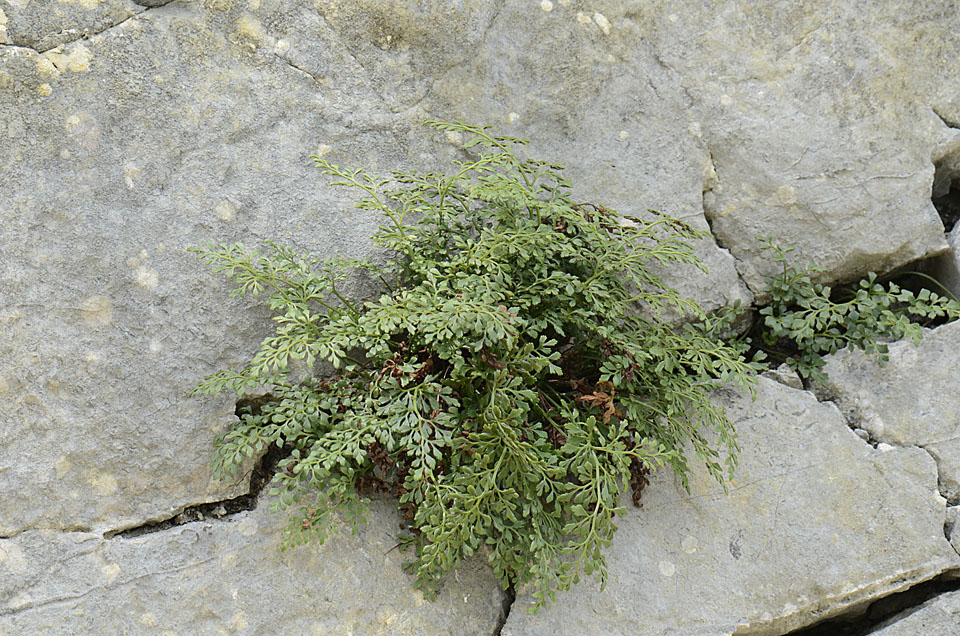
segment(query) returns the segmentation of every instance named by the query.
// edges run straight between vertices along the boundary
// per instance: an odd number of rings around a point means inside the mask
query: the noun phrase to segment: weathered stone
[[[828,385],[817,390],[824,396],[835,400],[850,422],[869,432],[872,439],[892,445],[925,447],[938,462],[941,493],[954,503],[960,500],[960,323],[955,322],[924,331],[924,337],[917,347],[909,339],[889,344],[889,362],[881,367],[874,356],[869,356],[858,350],[845,350],[827,357],[825,370],[829,378]]]
[[[10,44],[34,49],[42,53],[65,43],[101,32],[143,11],[144,7],[131,0],[59,0],[55,3],[33,0],[8,0],[0,11],[0,44]]]
[[[435,602],[427,601],[400,567],[408,557],[393,547],[400,517],[389,503],[377,502],[356,536],[345,528],[321,546],[314,543],[281,552],[279,546],[286,515],[269,513],[266,501],[259,508],[217,521],[192,523],[140,537],[104,539],[96,534],[32,530],[0,542],[0,634],[40,634],[71,636],[78,634],[331,634],[437,636],[452,634],[487,636],[493,633],[502,611],[501,592],[488,566],[475,559],[453,572]]]
[[[707,11],[679,2],[624,4],[621,13],[607,13],[617,33],[641,32],[664,66],[676,73],[694,103],[689,117],[697,119],[719,179],[705,197],[706,211],[719,242],[739,260],[741,273],[755,292],[764,288],[763,276],[776,270],[768,254],[761,251],[758,238],[767,235],[798,248],[794,258],[804,265],[809,259],[827,269],[824,279],[849,279],[869,270],[885,270],[945,249],[939,220],[930,200],[934,153],[948,139],[957,139],[957,131],[949,129],[930,107],[948,119],[957,119],[957,92],[941,80],[959,72],[957,15],[939,2],[916,2],[905,8],[895,3],[874,4],[869,11],[842,1],[754,6],[747,12],[739,2],[724,2]]]
[[[943,635],[960,633],[960,591],[945,593],[936,597],[917,607],[910,608],[886,621],[876,629],[870,632],[870,636],[900,636]]]
[[[229,300],[226,286],[184,250],[207,241],[259,243],[271,238],[317,254],[365,256],[378,219],[350,207],[354,195],[329,186],[307,158],[312,154],[371,170],[445,168],[463,155],[458,141],[419,126],[429,116],[499,123],[504,131],[536,139],[530,153],[570,165],[578,196],[634,213],[653,206],[705,230],[701,194],[711,181],[708,153],[696,136],[671,121],[686,99],[676,79],[662,69],[649,76],[634,60],[609,66],[606,34],[593,22],[589,30],[564,8],[563,27],[576,46],[539,36],[562,15],[516,4],[496,12],[484,3],[438,3],[426,13],[391,2],[311,6],[295,2],[225,2],[211,1],[150,8],[103,31],[41,55],[27,48],[0,47],[0,135],[7,139],[0,154],[3,275],[0,279],[0,339],[13,345],[0,351],[0,390],[10,402],[1,424],[0,485],[0,537],[31,528],[114,530],[169,516],[182,506],[235,496],[242,487],[209,482],[208,460],[213,439],[234,417],[230,398],[190,398],[190,391],[207,373],[246,361],[271,326],[252,301]],[[712,309],[734,299],[751,300],[728,256],[706,239],[698,248],[712,275],[677,273],[678,285]],[[562,52],[562,62],[550,67],[548,85],[574,84],[547,97],[533,90],[542,80],[531,74],[515,86],[501,85],[504,47],[525,43]],[[479,57],[491,65],[470,90],[461,76]],[[351,26],[359,11],[368,23],[384,25],[383,37]],[[597,66],[596,72],[569,74],[579,55]],[[640,110],[656,112],[661,124],[649,126]],[[649,81],[653,87],[637,96],[635,85]],[[422,78],[426,69],[438,69],[435,81]],[[477,96],[474,106],[449,100]],[[523,64],[541,63],[524,52]]]
[[[956,297],[960,297],[960,224],[957,224],[947,235],[949,250],[935,259],[932,264],[932,276]]]
[[[533,616],[523,611],[532,603],[529,595],[521,592],[504,628],[504,636],[534,636],[560,633],[649,634],[782,634],[960,567],[960,559],[943,536],[945,504],[936,489],[936,469],[930,457],[918,448],[897,448],[884,453],[871,448],[850,431],[834,405],[818,403],[810,393],[794,390],[766,378],[759,378],[757,401],[725,391],[721,400],[738,427],[743,448],[739,472],[726,495],[701,469],[695,472],[688,495],[667,472],[658,472],[644,493],[642,510],[629,509],[607,554],[609,577],[604,593],[589,581]]]

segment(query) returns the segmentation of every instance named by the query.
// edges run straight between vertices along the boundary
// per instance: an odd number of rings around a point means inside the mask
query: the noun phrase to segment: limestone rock
[[[0,424],[0,488],[0,537],[32,528],[115,530],[171,515],[183,506],[235,496],[242,486],[210,483],[208,463],[213,438],[234,418],[231,398],[191,398],[190,390],[209,372],[245,362],[272,326],[255,302],[228,298],[228,284],[208,272],[185,249],[208,241],[256,244],[270,238],[318,255],[370,255],[369,239],[379,220],[351,207],[354,195],[331,187],[311,165],[310,154],[375,171],[449,168],[451,159],[466,158],[458,141],[422,128],[421,121],[433,117],[497,124],[506,133],[534,139],[530,153],[570,165],[578,196],[632,213],[652,206],[706,230],[701,195],[712,179],[708,153],[697,137],[672,121],[687,99],[676,78],[663,69],[649,75],[634,58],[609,66],[608,39],[595,21],[588,30],[566,7],[551,14],[516,2],[494,10],[484,3],[435,3],[422,10],[391,2],[323,4],[321,12],[307,2],[174,2],[120,17],[101,30],[98,16],[114,15],[110,1],[85,10],[89,37],[60,42],[52,51],[0,45],[0,167],[5,185],[0,191],[0,340],[13,344],[0,351],[0,392],[9,403]],[[707,238],[698,247],[712,274],[679,270],[676,283],[712,309],[734,299],[751,300],[728,255]],[[541,64],[531,54],[554,49],[562,56],[545,81],[530,73],[507,77],[506,47],[519,47],[520,65]],[[562,15],[563,28],[577,46],[548,37]],[[597,71],[569,72],[581,53]],[[20,2],[17,16],[33,15],[41,3]],[[637,109],[654,111],[661,123],[651,127]],[[386,29],[380,32],[355,28],[353,18]],[[533,90],[543,82],[557,89],[544,96]],[[489,67],[476,76],[471,69],[478,59]],[[654,86],[637,95],[637,81]]]
[[[489,567],[475,559],[454,572],[435,602],[426,601],[400,567],[407,557],[393,548],[399,517],[389,503],[376,503],[357,536],[345,529],[322,546],[310,544],[281,552],[278,547],[286,515],[271,514],[265,501],[259,508],[217,521],[192,523],[130,539],[119,537],[107,540],[90,533],[29,531],[0,543],[0,634],[41,634],[71,636],[78,634],[326,634],[437,636],[452,634],[490,636],[502,613],[501,593]]]
[[[889,363],[880,368],[875,358],[860,351],[845,350],[829,356],[825,370],[829,378],[828,386],[818,389],[824,396],[835,400],[850,422],[868,431],[872,439],[892,445],[925,447],[934,457],[939,465],[941,493],[955,504],[960,498],[960,355],[960,322],[925,330],[923,340],[916,347],[909,339],[889,344]]]
[[[629,509],[607,554],[609,577],[604,593],[588,581],[533,616],[525,612],[532,599],[521,591],[503,631],[505,636],[536,636],[560,633],[649,634],[782,634],[960,567],[960,559],[943,536],[945,505],[936,488],[936,466],[920,448],[899,448],[883,453],[870,447],[851,432],[834,406],[818,403],[812,395],[760,377],[757,400],[724,391],[721,401],[737,425],[743,449],[739,472],[726,495],[700,470],[692,481],[688,495],[665,470],[657,473],[643,494],[643,509]]]
[[[40,52],[45,52],[65,43],[98,33],[112,27],[141,12],[145,9],[132,0],[61,0],[57,2],[46,2],[34,0],[7,0],[0,11],[0,44],[10,44],[34,49]]]
[[[960,633],[960,592],[955,591],[945,593],[934,598],[918,607],[910,609],[891,618],[877,629],[870,632],[870,636],[909,636]]]

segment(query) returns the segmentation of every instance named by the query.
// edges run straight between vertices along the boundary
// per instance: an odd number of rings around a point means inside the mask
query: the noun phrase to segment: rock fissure
[[[254,510],[261,494],[278,470],[278,463],[288,452],[272,444],[269,449],[262,455],[251,471],[248,492],[235,498],[184,507],[176,513],[162,520],[150,522],[137,526],[104,533],[104,537],[108,539],[116,537],[129,538],[162,531],[174,527],[197,521],[225,519],[240,512]]]
[[[872,601],[866,607],[858,606],[845,613],[837,615],[795,631],[787,632],[782,636],[867,636],[887,624],[891,624],[893,619],[904,618],[924,604],[939,596],[960,590],[960,579],[956,578],[956,573],[951,571],[912,586],[905,590],[892,593]]]
[[[512,586],[504,590],[503,593],[500,616],[493,632],[493,636],[502,636],[502,632],[509,616],[513,605],[516,600],[516,591]]]
[[[322,78],[317,75],[313,72],[301,66],[278,53],[274,52],[273,55],[285,63],[292,68],[302,73],[307,75],[313,79],[313,81],[319,84],[322,82]]]
[[[949,128],[954,129],[960,130],[960,123],[944,115],[935,107],[931,107],[931,109],[936,116],[940,119],[943,124]]]

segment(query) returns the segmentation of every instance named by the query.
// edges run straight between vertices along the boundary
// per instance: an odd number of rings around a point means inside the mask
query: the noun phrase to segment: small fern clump
[[[434,591],[444,575],[472,553],[484,554],[505,587],[532,581],[540,605],[587,574],[605,580],[604,548],[611,542],[624,488],[632,485],[635,501],[650,469],[669,464],[687,484],[687,448],[720,480],[734,468],[738,448],[733,426],[708,394],[722,381],[751,387],[755,368],[735,349],[692,325],[677,327],[657,320],[662,309],[699,314],[699,308],[655,275],[651,266],[698,262],[688,242],[703,236],[682,221],[652,212],[645,218],[623,216],[600,205],[575,203],[560,167],[516,156],[521,140],[493,135],[481,127],[431,122],[435,129],[465,133],[480,153],[450,174],[395,174],[381,179],[313,158],[324,173],[362,194],[357,206],[385,219],[372,241],[393,257],[385,267],[361,261],[321,261],[272,243],[265,255],[238,245],[197,248],[198,254],[237,283],[236,294],[265,292],[277,326],[247,367],[208,376],[199,390],[269,391],[271,402],[248,414],[219,440],[214,461],[217,477],[232,476],[243,462],[273,444],[291,449],[271,487],[280,508],[298,508],[286,535],[291,545],[327,535],[331,513],[337,511],[355,523],[361,519],[368,494],[394,493],[411,530],[403,542],[415,548],[411,568],[421,589]],[[385,287],[380,297],[356,303],[342,293],[342,281],[358,268],[380,277]],[[335,374],[294,382],[287,377],[290,360],[332,363]]]
[[[812,266],[802,269],[790,264],[787,257],[792,248],[779,246],[768,238],[762,239],[783,271],[777,275],[766,279],[772,302],[759,311],[762,318],[761,340],[774,357],[787,350],[784,361],[802,377],[823,384],[828,379],[822,369],[825,364],[824,356],[845,348],[859,348],[869,354],[876,354],[880,365],[888,361],[886,342],[910,337],[916,345],[924,337],[921,321],[956,320],[960,315],[960,303],[922,288],[918,295],[891,282],[885,287],[878,282],[876,274],[871,272],[846,294],[838,294],[829,286],[813,282],[810,275],[823,269]]]

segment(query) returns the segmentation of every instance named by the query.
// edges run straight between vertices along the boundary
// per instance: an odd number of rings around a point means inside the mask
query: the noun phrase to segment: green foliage
[[[790,351],[785,361],[803,377],[821,383],[826,381],[823,356],[845,348],[858,348],[875,355],[882,366],[888,359],[886,342],[909,337],[917,344],[923,337],[921,322],[941,319],[954,320],[960,317],[960,303],[925,289],[916,294],[891,282],[885,287],[878,282],[876,274],[872,272],[844,297],[835,301],[836,292],[830,287],[812,281],[811,275],[823,270],[812,265],[802,270],[788,263],[787,255],[793,248],[782,248],[768,238],[762,239],[783,271],[767,280],[771,303],[759,311],[763,319],[761,337],[764,345]]]
[[[214,463],[217,477],[233,476],[241,464],[273,443],[293,448],[271,486],[280,506],[300,509],[287,530],[289,545],[327,536],[334,510],[359,523],[371,492],[393,492],[412,530],[402,542],[413,546],[412,570],[420,587],[431,592],[451,569],[475,552],[484,554],[505,586],[534,582],[539,605],[591,573],[605,582],[604,549],[612,539],[624,489],[631,485],[635,500],[650,470],[669,464],[687,485],[687,448],[720,481],[734,469],[738,447],[732,424],[708,395],[719,383],[731,381],[750,389],[756,365],[743,360],[742,351],[711,336],[720,323],[675,327],[658,319],[665,310],[703,316],[696,304],[665,284],[653,271],[677,262],[699,264],[688,242],[703,236],[681,221],[652,211],[643,218],[621,215],[600,205],[575,203],[561,168],[546,162],[518,158],[514,151],[525,142],[466,125],[429,122],[435,129],[469,134],[475,158],[457,163],[455,173],[395,174],[383,179],[313,158],[335,184],[360,190],[358,206],[385,219],[372,241],[392,256],[381,268],[359,261],[321,261],[272,243],[265,255],[236,244],[194,250],[237,284],[234,294],[265,294],[277,328],[245,368],[213,374],[199,387],[203,392],[269,390],[274,399],[219,438]],[[356,304],[341,292],[344,280],[359,268],[383,278],[381,297]],[[287,368],[292,360],[330,363],[335,375],[292,382]]]

